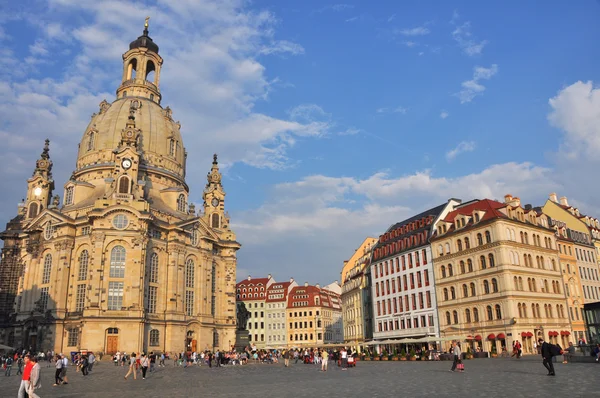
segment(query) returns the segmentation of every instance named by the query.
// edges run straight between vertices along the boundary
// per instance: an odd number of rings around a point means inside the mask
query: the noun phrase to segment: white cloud
[[[440,118],[445,119],[450,115],[448,111],[442,110],[440,114]]]
[[[423,26],[419,26],[421,27],[417,27],[408,29],[403,29],[397,32],[400,34],[406,36],[419,36],[426,35],[430,33],[430,31],[427,27]]]
[[[357,18],[359,17],[352,17],[347,19],[346,18],[345,22],[353,22],[359,19]]]
[[[300,44],[291,42],[286,40],[281,40],[270,43],[269,45],[263,47],[260,51],[261,54],[269,55],[270,54],[286,54],[297,55],[304,54],[305,50]]]
[[[455,94],[459,98],[461,103],[467,103],[472,101],[477,95],[482,95],[485,90],[485,86],[480,83],[481,80],[488,80],[498,72],[498,68],[496,64],[492,64],[490,68],[480,67],[482,66],[475,66],[472,79],[465,81],[461,83],[462,88],[461,91]]]
[[[446,153],[446,158],[449,162],[453,160],[459,155],[466,152],[471,152],[475,150],[476,146],[475,142],[471,141],[462,141],[454,148]]]
[[[388,23],[393,21],[395,19],[396,15],[397,14],[392,14],[387,20]]]
[[[402,43],[406,46],[410,48],[414,47],[418,45],[418,43],[411,41],[405,41]]]
[[[327,11],[330,11],[339,12],[352,9],[354,8],[354,5],[340,3],[338,4],[328,5],[321,8],[317,10],[314,11],[320,13]]]
[[[553,111],[549,114],[548,119],[552,125],[564,131],[564,148],[565,154],[571,156],[579,156],[584,153],[596,158],[600,150],[600,88],[594,88],[593,83],[579,81],[560,90],[557,95],[548,101]]]
[[[361,132],[361,130],[356,128],[354,128],[350,127],[352,128],[347,128],[346,130],[339,132],[338,131],[338,135],[355,135]]]
[[[464,53],[470,56],[480,55],[485,47],[489,42],[486,40],[478,41],[473,39],[471,31],[471,26],[470,22],[466,22],[459,26],[452,32],[452,36]]]
[[[394,108],[386,107],[384,107],[376,109],[376,113],[384,114],[387,113],[393,113],[406,114],[408,110],[408,109],[402,106],[398,106]]]

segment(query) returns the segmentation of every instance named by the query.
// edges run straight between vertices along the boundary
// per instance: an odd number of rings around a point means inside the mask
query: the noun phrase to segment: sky
[[[507,192],[522,199],[522,203],[542,205],[552,191],[565,197],[583,212],[600,218],[600,189],[596,175],[600,162],[600,47],[599,0],[533,2],[509,1],[373,1],[180,0],[174,1],[0,0],[0,225],[14,217],[46,137],[50,139],[57,195],[63,196],[63,186],[74,169],[77,147],[91,116],[103,99],[112,101],[121,78],[122,57],[129,43],[142,33],[145,16],[150,16],[150,33],[164,59],[161,75],[162,105],[172,107],[174,120],[181,120],[183,141],[188,153],[187,181],[191,189],[190,200],[199,205],[213,153],[218,153],[224,175],[225,205],[242,248],[238,253],[238,277],[273,275],[274,279],[326,284],[338,279],[342,267],[367,236],[377,237],[390,225],[455,197],[466,201],[476,198],[502,199]]]

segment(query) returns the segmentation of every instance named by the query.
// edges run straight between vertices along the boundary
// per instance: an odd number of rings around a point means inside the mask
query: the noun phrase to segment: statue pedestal
[[[235,350],[238,352],[243,352],[249,344],[249,331],[245,330],[237,330],[236,333]]]

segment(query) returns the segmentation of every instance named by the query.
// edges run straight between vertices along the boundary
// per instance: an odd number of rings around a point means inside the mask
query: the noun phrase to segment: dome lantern
[[[131,96],[147,98],[155,102],[160,104],[161,96],[159,88],[160,72],[163,60],[158,54],[159,48],[157,44],[149,37],[148,24],[149,17],[147,16],[144,27],[143,34],[129,44],[129,50],[123,56],[123,73],[122,82],[117,91],[117,98],[131,97]]]

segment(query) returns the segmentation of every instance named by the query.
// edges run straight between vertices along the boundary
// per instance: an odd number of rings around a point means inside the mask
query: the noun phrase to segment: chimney
[[[506,194],[504,197],[504,201],[507,205],[508,204],[512,201],[512,195],[510,194]]]
[[[271,279],[272,277],[272,275],[270,274],[268,274],[268,279]]]
[[[338,280],[335,280],[335,284],[338,285],[339,285]]]
[[[247,280],[250,281],[251,281],[251,277],[252,276],[248,275]]]
[[[290,278],[290,283],[293,283],[294,281],[294,279],[292,278]]]
[[[310,286],[309,285],[308,282],[305,282],[304,285],[306,287]]]
[[[551,193],[549,196],[549,200],[554,201],[552,202],[558,203],[557,194],[555,193]]]
[[[320,284],[317,283],[315,286],[319,289],[320,289]]]
[[[567,197],[564,196],[560,198],[560,203],[561,205],[569,207],[569,206],[568,202]]]
[[[533,208],[531,204],[526,204],[524,208],[527,210],[531,210]]]

